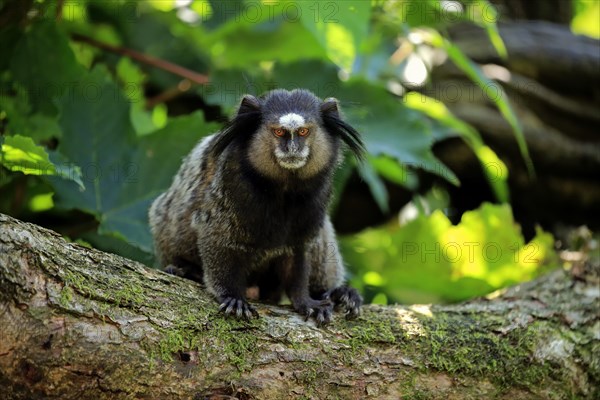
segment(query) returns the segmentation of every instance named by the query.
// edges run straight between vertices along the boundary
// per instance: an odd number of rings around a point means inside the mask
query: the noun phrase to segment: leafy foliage
[[[477,155],[499,202],[508,202],[507,173],[489,169],[490,162],[503,168],[503,163],[482,141],[475,129],[451,115],[443,105],[430,99],[418,105],[408,92],[415,89],[413,65],[422,66],[423,84],[428,73],[419,48],[438,45],[466,74],[483,87],[489,83],[475,64],[471,62],[441,33],[447,25],[468,19],[485,27],[500,56],[506,53],[494,22],[481,17],[481,7],[492,7],[484,0],[471,4],[478,12],[447,13],[446,3],[438,0],[297,2],[291,1],[246,1],[240,0],[187,2],[157,1],[140,2],[88,0],[73,3],[36,0],[24,11],[13,2],[0,5],[0,13],[14,13],[15,19],[0,19],[0,45],[4,51],[0,63],[0,131],[2,139],[0,193],[9,195],[0,202],[0,211],[35,220],[60,219],[72,238],[152,264],[152,249],[146,213],[153,198],[167,188],[183,157],[201,137],[218,130],[244,93],[259,95],[272,88],[307,88],[322,97],[338,97],[347,119],[363,133],[369,156],[357,169],[380,208],[387,213],[389,183],[411,190],[419,189],[419,176],[409,172],[420,171],[459,186],[458,176],[436,158],[431,149],[436,142],[457,136],[463,138]],[[388,282],[378,286],[394,300],[408,300],[398,292],[408,280],[414,289],[440,300],[456,300],[535,275],[532,270],[496,279],[499,269],[481,260],[467,266],[451,263],[418,271],[397,266],[389,257],[374,263],[352,248],[375,238],[389,244],[389,248],[370,246],[368,254],[376,258],[411,237],[434,243],[443,234],[480,235],[482,241],[491,240],[489,224],[469,225],[467,219],[458,227],[451,227],[439,212],[427,218],[423,214],[401,231],[375,230],[345,241],[344,249],[358,270],[357,278],[377,273]],[[524,157],[529,159],[517,121],[505,96],[496,103],[514,128]],[[166,62],[210,76],[208,85],[198,85],[166,67]],[[342,166],[336,181],[336,202],[356,165],[349,161]],[[425,274],[439,274],[439,268],[455,271],[430,288],[418,286]],[[507,218],[511,212],[507,205],[497,209],[483,208],[479,219]],[[495,282],[481,286],[468,270],[476,265]],[[523,241],[507,219],[502,227],[510,237],[503,244]],[[452,282],[459,272],[465,276],[457,281],[471,289],[451,292]],[[503,268],[520,270],[523,265],[506,260]],[[83,215],[92,220],[93,224],[78,224]]]
[[[53,153],[53,161],[48,153],[42,146],[36,145],[31,138],[18,135],[13,136],[9,136],[0,141],[0,164],[11,171],[18,171],[27,175],[54,175],[74,181],[80,189],[85,189],[81,180],[81,172],[79,167],[68,167],[60,162],[60,155]]]
[[[345,238],[342,243],[347,260],[356,265],[367,264],[371,267],[360,276],[355,276],[352,282],[371,298],[375,298],[379,294],[385,294],[389,302],[454,302],[485,294],[503,287],[533,278],[558,263],[553,249],[554,243],[552,236],[540,230],[530,242],[526,243],[514,222],[509,205],[484,204],[480,209],[463,214],[461,222],[454,226],[439,209],[428,216],[424,215],[402,226],[392,223],[383,229],[367,230],[353,237]]]

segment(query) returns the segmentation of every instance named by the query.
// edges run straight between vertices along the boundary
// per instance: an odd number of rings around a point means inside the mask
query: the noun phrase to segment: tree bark
[[[239,321],[220,316],[215,303],[196,283],[154,270],[132,261],[66,241],[56,233],[0,214],[0,389],[2,399],[207,399],[228,398],[251,399],[303,398],[386,399],[538,399],[597,398],[600,394],[600,340],[598,268],[588,263],[576,276],[560,269],[532,282],[514,287],[494,297],[451,306],[365,306],[360,319],[346,322],[338,313],[330,326],[318,330],[312,321],[306,322],[286,306],[256,305],[261,316],[259,320]]]

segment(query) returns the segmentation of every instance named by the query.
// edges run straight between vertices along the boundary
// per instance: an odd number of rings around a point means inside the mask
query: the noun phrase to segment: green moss
[[[74,293],[72,288],[69,286],[64,286],[60,292],[59,303],[62,307],[67,308],[68,306],[71,302],[73,298]]]
[[[229,364],[235,367],[238,374],[250,370],[252,366],[252,359],[257,352],[259,342],[253,330],[259,327],[261,322],[256,320],[244,321],[224,317],[220,314],[212,315],[208,318],[194,313],[191,308],[184,306],[178,310],[182,311],[182,316],[173,327],[165,328],[158,328],[162,338],[156,343],[146,342],[143,346],[151,357],[156,357],[165,362],[171,362],[176,354],[200,350],[200,345],[210,343],[209,348],[216,353],[206,352],[207,348],[203,349],[201,360],[217,360],[225,356]]]
[[[350,352],[343,353],[345,362],[351,361],[351,358],[367,347],[371,346],[375,343],[384,343],[393,344],[397,342],[397,331],[389,319],[387,320],[377,313],[365,312],[359,321],[347,321],[341,322],[342,330],[348,334],[348,338],[341,341],[349,346]]]
[[[311,399],[316,397],[317,390],[317,386],[324,381],[324,377],[328,376],[328,372],[323,363],[319,360],[307,360],[302,363],[302,367],[296,378],[303,384],[305,392],[303,398]]]
[[[462,315],[454,317],[450,315],[437,315],[433,318],[421,318],[427,334],[420,339],[421,348],[425,351],[424,362],[438,370],[454,374],[461,374],[467,376],[486,377],[502,386],[515,383],[527,387],[533,387],[550,378],[553,372],[550,364],[531,363],[537,339],[535,323],[524,332],[520,330],[504,335],[491,331],[483,316],[472,315],[470,319]]]
[[[87,292],[90,289],[86,285],[86,278],[81,275],[68,270],[63,273],[62,279],[66,286],[70,286],[76,289],[81,293],[85,293],[87,288]]]

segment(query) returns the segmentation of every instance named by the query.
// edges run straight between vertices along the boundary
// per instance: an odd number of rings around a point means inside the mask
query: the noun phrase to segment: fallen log
[[[415,398],[440,399],[540,399],[597,398],[600,394],[600,338],[598,268],[588,263],[576,276],[562,269],[489,298],[449,306],[365,306],[360,319],[346,322],[338,313],[330,326],[318,329],[312,321],[305,322],[287,306],[256,305],[261,316],[259,320],[237,321],[220,316],[215,303],[196,283],[157,271],[127,259],[69,242],[56,233],[0,214],[0,390],[2,399],[220,399],[224,398],[257,399],[301,398],[385,399]]]

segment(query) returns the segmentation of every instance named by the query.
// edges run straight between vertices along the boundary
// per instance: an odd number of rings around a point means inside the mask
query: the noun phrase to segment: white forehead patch
[[[301,116],[295,113],[289,113],[284,115],[279,118],[279,122],[281,126],[291,131],[293,131],[298,128],[305,125],[305,119]]]

